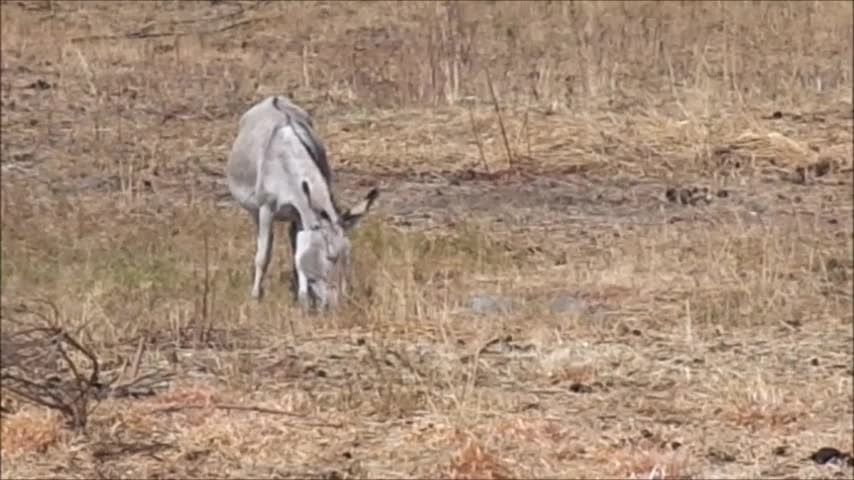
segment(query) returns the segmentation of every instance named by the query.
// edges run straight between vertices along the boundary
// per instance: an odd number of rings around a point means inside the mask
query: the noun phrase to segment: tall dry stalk
[[[513,162],[514,158],[507,135],[498,100],[492,82],[490,73],[488,67],[485,70],[486,79],[489,89],[489,91],[496,116],[498,121],[507,158],[508,168],[513,168]]]

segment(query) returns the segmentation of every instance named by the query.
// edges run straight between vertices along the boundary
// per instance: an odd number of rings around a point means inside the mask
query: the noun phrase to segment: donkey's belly
[[[300,216],[296,208],[291,205],[287,204],[279,207],[274,216],[275,220],[279,221],[288,222],[300,222]]]

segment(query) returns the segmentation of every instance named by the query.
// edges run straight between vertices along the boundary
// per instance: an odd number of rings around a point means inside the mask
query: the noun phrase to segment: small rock
[[[710,449],[707,455],[708,458],[717,462],[728,463],[734,462],[736,459],[735,455],[727,451],[715,449]]]
[[[786,456],[789,454],[789,450],[788,446],[784,445],[780,445],[780,446],[775,447],[772,451],[774,455],[779,456]]]
[[[688,188],[668,188],[665,193],[665,197],[669,202],[678,204],[696,206],[699,202],[703,202],[706,204],[711,204],[713,197],[707,187],[700,187],[695,186]]]
[[[346,477],[336,470],[332,470],[323,474],[322,477],[325,480],[341,480]]]
[[[667,200],[673,203],[677,202],[677,197],[678,193],[676,188],[670,188],[666,189],[666,196]]]
[[[40,79],[28,85],[24,88],[42,90],[46,90],[52,88],[52,85],[42,79]]]
[[[488,295],[475,295],[471,300],[469,304],[469,308],[476,313],[481,314],[506,314],[512,311],[513,305],[512,301],[506,298],[497,297]]]
[[[574,393],[592,393],[592,388],[591,386],[576,382],[569,386],[569,390]]]
[[[852,457],[849,455],[839,451],[838,449],[830,447],[822,447],[808,458],[819,464],[838,464],[840,465],[845,463],[852,464]]]
[[[550,312],[554,314],[581,314],[587,311],[588,306],[585,301],[571,294],[560,294],[554,298],[549,306]]]

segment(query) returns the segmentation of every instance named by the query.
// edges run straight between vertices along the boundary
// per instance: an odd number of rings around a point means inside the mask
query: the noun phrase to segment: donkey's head
[[[348,236],[370,209],[379,192],[375,187],[369,191],[366,197],[343,213],[334,213],[335,219],[327,211],[310,206],[318,213],[319,223],[312,226],[303,224],[303,229],[297,233],[296,239],[295,264],[299,275],[298,297],[301,304],[307,308],[318,306],[323,309],[337,307],[341,295],[347,295],[347,278],[351,263],[351,243]],[[311,199],[307,183],[303,182],[303,192]]]

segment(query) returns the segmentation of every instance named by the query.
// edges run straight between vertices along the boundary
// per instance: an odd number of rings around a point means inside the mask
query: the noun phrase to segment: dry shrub
[[[51,318],[22,304],[16,309],[16,313],[32,314],[46,325],[33,328],[7,328],[0,340],[0,381],[4,390],[29,403],[49,408],[62,414],[71,428],[85,429],[90,414],[104,395],[100,365],[96,354],[82,345],[63,329],[54,326],[62,323],[58,308],[50,302],[44,302],[50,305]]]
[[[817,154],[801,143],[778,132],[771,132],[760,134],[747,130],[731,141],[714,149],[713,157],[721,167],[761,169],[769,167],[792,169],[813,163],[817,159]]]
[[[542,419],[527,417],[522,418],[514,417],[499,422],[495,427],[495,432],[498,437],[505,439],[512,439],[517,444],[534,445],[545,450],[559,449],[566,446],[568,438],[575,434],[571,426],[554,420]],[[563,453],[566,454],[566,448]]]
[[[778,432],[784,432],[787,426],[795,424],[802,418],[808,415],[813,409],[795,397],[761,379],[748,383],[737,383],[733,391],[738,393],[727,403],[728,409],[722,413],[722,417],[739,426],[753,431],[769,429]]]
[[[596,377],[596,373],[589,365],[565,365],[548,372],[548,382],[554,385],[564,383],[569,384],[586,384],[592,381]]]
[[[775,131],[760,133],[745,131],[737,137],[714,148],[711,153],[712,167],[724,172],[738,171],[742,173],[773,172],[784,174],[784,178],[788,178],[802,183],[809,178],[820,177],[832,172],[843,172],[851,170],[852,161],[850,144],[828,144],[823,142],[807,144]]]
[[[239,393],[229,389],[225,386],[199,381],[188,381],[177,385],[173,390],[164,393],[155,397],[151,400],[151,405],[157,405],[164,408],[179,408],[183,406],[202,407],[212,407],[218,404],[225,404],[234,403],[240,400],[241,395]]]
[[[624,478],[637,479],[654,479],[658,480],[691,478],[691,466],[686,451],[656,448],[643,448],[638,446],[628,448],[613,455],[617,468],[617,475]]]
[[[464,479],[503,479],[516,478],[502,462],[492,453],[486,450],[478,440],[469,435],[458,435],[458,439],[464,438],[465,445],[458,451],[441,477],[445,478]]]
[[[64,439],[67,434],[60,416],[47,410],[25,407],[14,414],[0,420],[0,429],[2,441],[0,445],[4,462],[21,455],[36,453],[42,454],[50,447]]]

